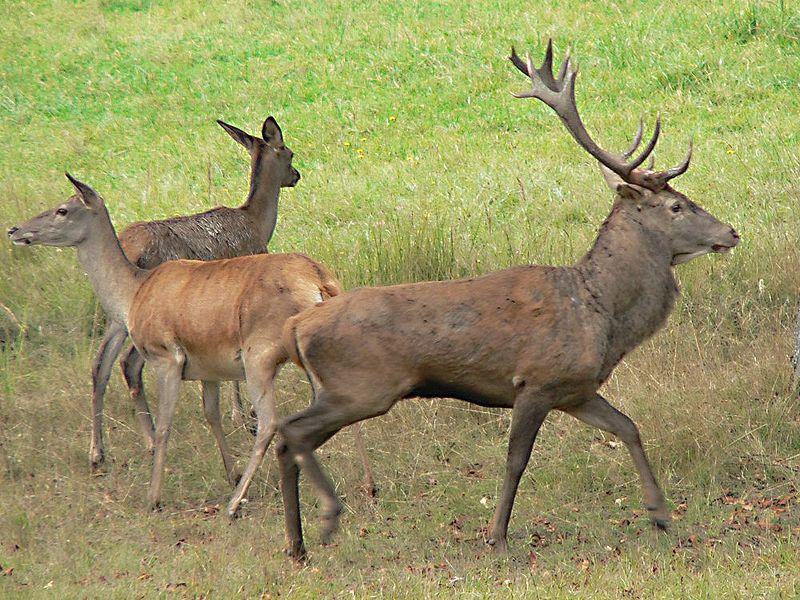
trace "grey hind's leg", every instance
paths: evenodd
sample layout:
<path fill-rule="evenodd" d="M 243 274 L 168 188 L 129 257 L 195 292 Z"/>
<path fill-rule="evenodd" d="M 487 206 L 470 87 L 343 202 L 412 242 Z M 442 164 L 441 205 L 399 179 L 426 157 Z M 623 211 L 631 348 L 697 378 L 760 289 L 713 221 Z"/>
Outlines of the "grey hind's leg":
<path fill-rule="evenodd" d="M 103 424 L 103 406 L 104 396 L 110 376 L 113 365 L 122 348 L 127 337 L 127 331 L 124 324 L 111 322 L 101 343 L 92 368 L 92 427 L 89 457 L 92 471 L 96 471 L 104 461 Z"/>
<path fill-rule="evenodd" d="M 507 551 L 507 530 L 515 498 L 520 480 L 529 460 L 538 431 L 548 412 L 547 406 L 542 404 L 541 400 L 536 394 L 525 391 L 518 395 L 513 408 L 507 455 L 506 469 L 500 497 L 488 532 L 487 541 L 496 550 L 502 552 Z"/>
<path fill-rule="evenodd" d="M 220 411 L 219 407 L 220 385 L 218 381 L 203 381 L 202 385 L 203 407 L 204 415 L 211 429 L 216 441 L 221 454 L 228 481 L 233 486 L 237 485 L 238 476 L 235 470 L 235 463 L 229 451 L 221 424 Z"/>
<path fill-rule="evenodd" d="M 120 364 L 122 369 L 123 375 L 129 390 L 130 396 L 134 404 L 137 419 L 148 450 L 152 451 L 155 444 L 155 432 L 151 414 L 147 404 L 144 390 L 142 374 L 145 362 L 141 355 L 136 348 L 132 347 L 122 360 Z"/>
<path fill-rule="evenodd" d="M 642 446 L 638 429 L 631 419 L 613 407 L 602 396 L 598 394 L 580 406 L 566 410 L 571 415 L 588 424 L 613 434 L 622 440 L 628 448 L 639 474 L 642 484 L 647 508 L 650 513 L 651 519 L 659 528 L 666 529 L 669 525 L 671 517 L 665 501 L 663 493 L 656 480 Z"/>

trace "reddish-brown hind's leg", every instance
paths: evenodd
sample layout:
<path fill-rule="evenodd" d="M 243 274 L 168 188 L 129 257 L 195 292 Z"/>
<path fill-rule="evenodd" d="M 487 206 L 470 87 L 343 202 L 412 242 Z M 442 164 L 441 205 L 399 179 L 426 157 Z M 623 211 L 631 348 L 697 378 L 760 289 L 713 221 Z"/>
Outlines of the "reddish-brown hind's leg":
<path fill-rule="evenodd" d="M 226 442 L 224 432 L 221 425 L 219 402 L 220 396 L 220 385 L 218 381 L 202 381 L 202 387 L 203 407 L 204 415 L 211 429 L 216 441 L 221 454 L 227 478 L 231 486 L 235 486 L 237 484 L 239 477 L 235 470 L 235 462 L 231 455 Z"/>

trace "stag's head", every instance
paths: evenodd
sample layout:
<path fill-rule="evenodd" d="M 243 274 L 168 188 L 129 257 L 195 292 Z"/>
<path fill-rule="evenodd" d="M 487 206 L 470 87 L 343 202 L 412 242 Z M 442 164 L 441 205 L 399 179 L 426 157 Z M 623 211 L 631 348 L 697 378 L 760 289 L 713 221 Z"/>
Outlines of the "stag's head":
<path fill-rule="evenodd" d="M 12 242 L 17 245 L 77 246 L 89 238 L 93 229 L 93 224 L 100 215 L 108 218 L 103 200 L 91 187 L 73 178 L 70 174 L 65 173 L 77 192 L 66 201 L 7 231 Z"/>
<path fill-rule="evenodd" d="M 301 178 L 299 171 L 292 166 L 293 152 L 285 145 L 281 129 L 273 117 L 269 115 L 262 125 L 262 137 L 258 138 L 220 120 L 216 122 L 237 142 L 246 148 L 250 154 L 253 176 L 267 180 L 279 181 L 281 187 L 294 187 Z"/>
<path fill-rule="evenodd" d="M 619 156 L 608 152 L 599 147 L 589 135 L 578 113 L 575 100 L 575 82 L 577 73 L 567 54 L 556 77 L 552 72 L 552 41 L 549 41 L 542 66 L 535 69 L 529 56 L 524 62 L 513 49 L 510 59 L 517 69 L 530 78 L 532 89 L 514 96 L 521 98 L 537 98 L 552 108 L 576 141 L 599 162 L 607 182 L 621 201 L 635 208 L 638 221 L 651 231 L 667 239 L 671 247 L 673 266 L 710 252 L 725 252 L 736 246 L 740 238 L 731 226 L 718 220 L 684 195 L 672 188 L 669 182 L 688 170 L 692 154 L 691 142 L 686 158 L 677 166 L 666 170 L 654 170 L 652 160 L 647 167 L 641 166 L 654 149 L 660 134 L 660 119 L 657 119 L 651 138 L 639 154 L 634 156 L 642 140 L 643 124 L 640 120 L 639 129 L 631 147 Z"/>

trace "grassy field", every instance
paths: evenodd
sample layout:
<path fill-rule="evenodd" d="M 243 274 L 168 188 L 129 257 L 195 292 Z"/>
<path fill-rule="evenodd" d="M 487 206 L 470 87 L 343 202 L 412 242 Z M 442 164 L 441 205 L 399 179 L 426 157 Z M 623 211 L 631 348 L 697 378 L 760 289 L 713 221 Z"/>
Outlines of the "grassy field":
<path fill-rule="evenodd" d="M 70 195 L 65 169 L 103 193 L 116 225 L 242 202 L 247 190 L 246 156 L 213 121 L 218 117 L 254 133 L 269 113 L 278 118 L 304 179 L 284 195 L 272 251 L 303 250 L 333 268 L 348 286 L 455 277 L 527 262 L 569 263 L 585 252 L 612 203 L 598 170 L 545 107 L 509 96 L 525 84 L 505 59 L 512 43 L 538 56 L 553 35 L 559 57 L 569 43 L 581 67 L 577 97 L 589 130 L 609 149 L 626 147 L 640 115 L 665 120 L 657 164 L 676 163 L 693 135 L 696 159 L 676 187 L 739 230 L 743 241 L 731 255 L 701 258 L 677 270 L 684 293 L 666 329 L 621 364 L 604 393 L 639 423 L 646 446 L 675 512 L 675 525 L 667 535 L 649 528 L 633 466 L 623 446 L 563 415 L 553 415 L 543 427 L 511 519 L 509 556 L 495 557 L 481 541 L 499 491 L 510 415 L 454 402 L 410 401 L 364 426 L 381 493 L 375 503 L 363 496 L 351 433 L 344 431 L 319 451 L 346 503 L 342 530 L 334 546 L 319 547 L 315 495 L 302 486 L 311 561 L 300 569 L 285 559 L 275 460 L 266 460 L 240 520 L 231 524 L 218 512 L 230 491 L 194 385 L 186 384 L 171 443 L 163 514 L 144 511 L 150 459 L 143 448 L 121 378 L 115 373 L 107 397 L 108 469 L 96 478 L 88 471 L 90 364 L 102 332 L 103 318 L 72 250 L 0 248 L 0 300 L 24 327 L 25 335 L 0 350 L 0 597 L 89 597 L 412 597 L 793 598 L 800 593 L 800 402 L 790 380 L 791 335 L 800 284 L 800 59 L 800 17 L 794 2 L 504 2 L 465 2 L 254 1 L 238 3 L 142 0 L 7 2 L 0 27 L 0 224 L 7 228 Z M 304 379 L 294 367 L 284 370 L 279 390 L 284 414 L 307 405 L 310 395 Z M 232 445 L 244 456 L 252 439 L 227 421 Z"/>

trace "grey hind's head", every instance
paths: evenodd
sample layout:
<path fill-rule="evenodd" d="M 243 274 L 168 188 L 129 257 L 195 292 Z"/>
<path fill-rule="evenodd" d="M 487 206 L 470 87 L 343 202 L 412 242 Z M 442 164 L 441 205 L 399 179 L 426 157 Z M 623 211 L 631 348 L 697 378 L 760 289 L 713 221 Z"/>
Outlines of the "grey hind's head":
<path fill-rule="evenodd" d="M 301 177 L 299 171 L 292 166 L 293 152 L 285 144 L 282 132 L 274 117 L 268 116 L 262 126 L 262 134 L 261 138 L 249 134 L 220 120 L 216 122 L 238 143 L 245 147 L 250 152 L 254 175 L 266 179 L 278 181 L 281 187 L 294 187 L 299 181 Z"/>
<path fill-rule="evenodd" d="M 105 212 L 105 205 L 98 193 L 89 186 L 77 180 L 67 173 L 67 177 L 74 186 L 76 193 L 64 202 L 15 227 L 8 229 L 9 239 L 16 245 L 77 246 L 87 239 L 91 233 L 93 222 L 101 212 Z"/>

